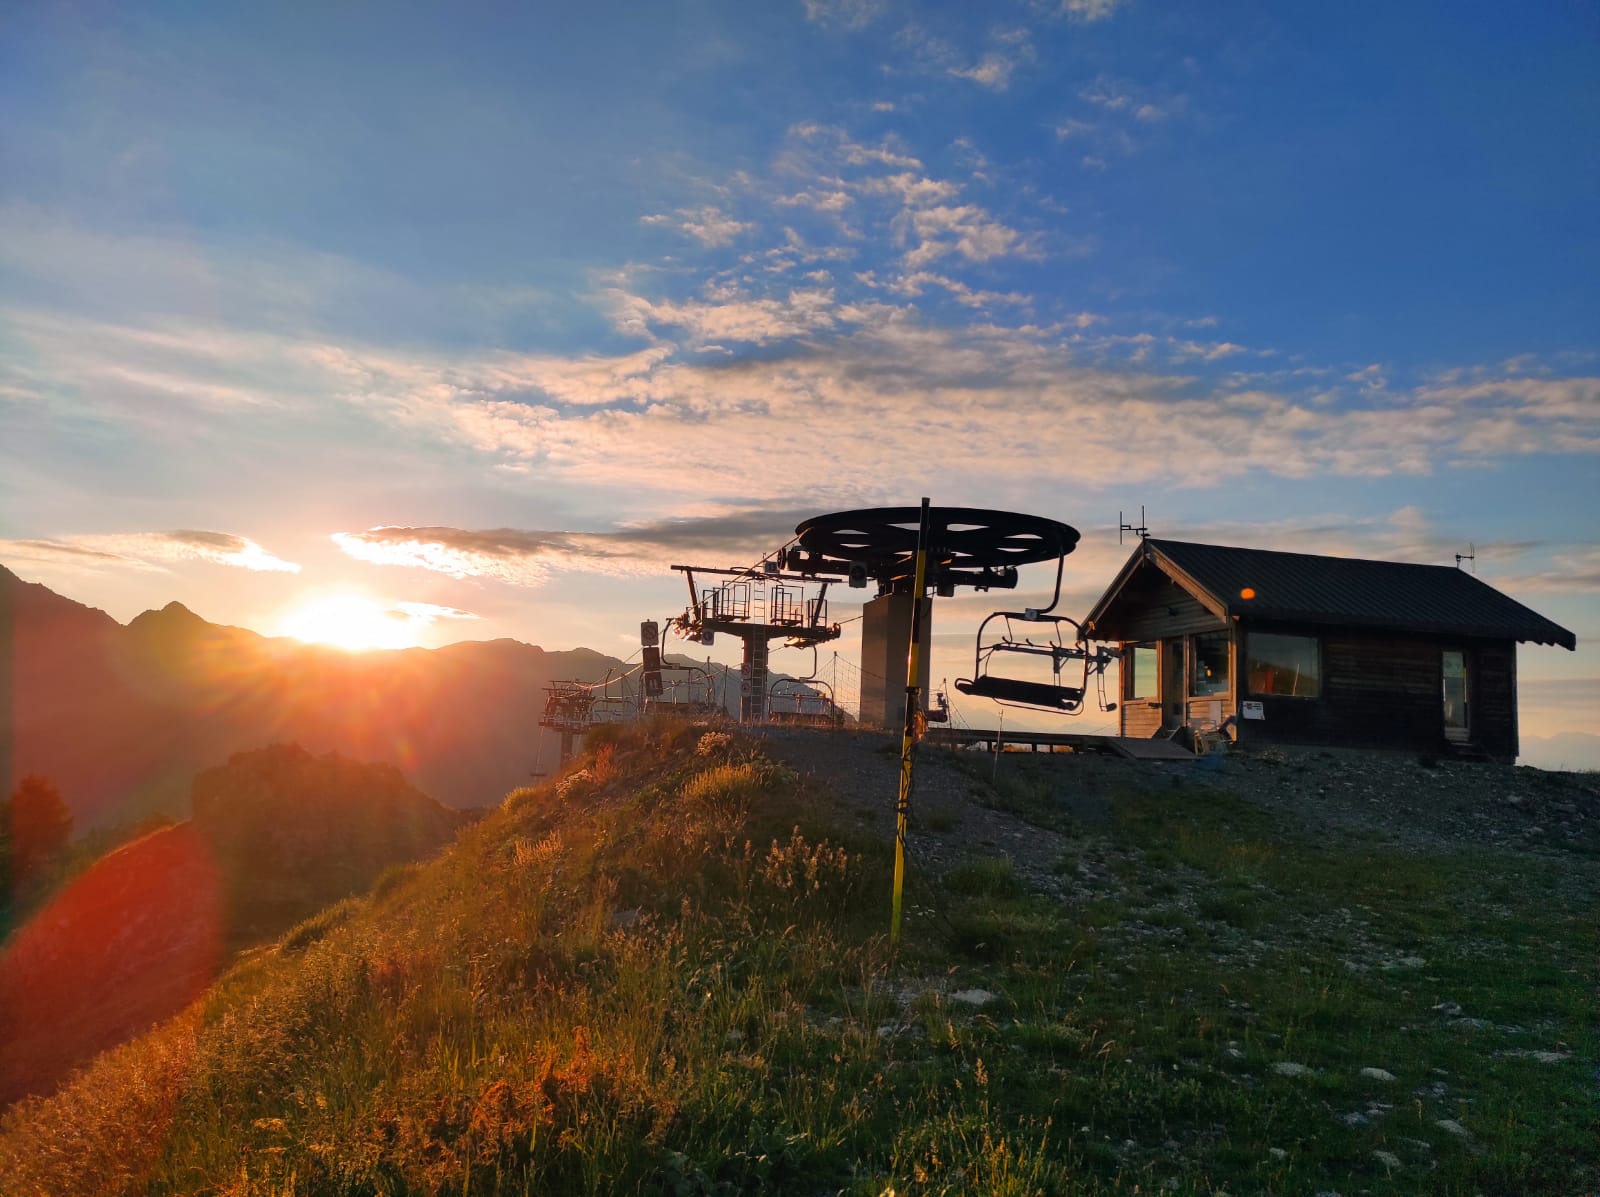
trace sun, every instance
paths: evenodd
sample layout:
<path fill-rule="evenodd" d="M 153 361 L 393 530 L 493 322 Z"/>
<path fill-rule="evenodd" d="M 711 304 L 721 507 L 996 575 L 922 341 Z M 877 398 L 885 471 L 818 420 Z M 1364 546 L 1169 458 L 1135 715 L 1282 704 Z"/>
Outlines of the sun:
<path fill-rule="evenodd" d="M 400 611 L 391 609 L 366 596 L 350 593 L 337 593 L 311 599 L 287 613 L 279 623 L 280 633 L 308 642 L 324 644 L 352 651 L 414 647 L 417 643 L 417 621 Z"/>

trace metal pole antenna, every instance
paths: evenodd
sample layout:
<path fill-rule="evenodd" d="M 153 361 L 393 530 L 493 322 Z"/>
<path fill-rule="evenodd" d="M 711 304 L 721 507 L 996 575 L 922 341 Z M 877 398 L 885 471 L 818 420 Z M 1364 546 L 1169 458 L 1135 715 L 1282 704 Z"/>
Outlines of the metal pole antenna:
<path fill-rule="evenodd" d="M 896 810 L 896 835 L 892 906 L 891 949 L 898 944 L 902 918 L 905 851 L 920 706 L 920 678 L 923 592 L 925 588 L 930 516 L 929 498 L 922 497 L 915 562 L 907 672 L 900 778 Z"/>

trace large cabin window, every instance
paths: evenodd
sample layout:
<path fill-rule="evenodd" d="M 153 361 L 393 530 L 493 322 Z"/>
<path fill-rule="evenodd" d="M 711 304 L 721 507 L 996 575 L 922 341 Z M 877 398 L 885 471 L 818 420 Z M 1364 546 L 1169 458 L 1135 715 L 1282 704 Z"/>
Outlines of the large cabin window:
<path fill-rule="evenodd" d="M 1249 692 L 1253 695 L 1305 697 L 1316 698 L 1320 691 L 1320 665 L 1318 640 L 1314 637 L 1269 633 L 1251 633 L 1247 640 Z"/>
<path fill-rule="evenodd" d="M 1215 633 L 1193 636 L 1192 641 L 1193 665 L 1191 694 L 1198 697 L 1205 697 L 1226 694 L 1229 689 L 1230 673 L 1229 669 L 1231 638 L 1230 633 Z"/>
<path fill-rule="evenodd" d="M 1152 644 L 1133 645 L 1127 655 L 1127 699 L 1144 699 L 1155 700 L 1159 698 L 1159 681 L 1157 647 Z"/>

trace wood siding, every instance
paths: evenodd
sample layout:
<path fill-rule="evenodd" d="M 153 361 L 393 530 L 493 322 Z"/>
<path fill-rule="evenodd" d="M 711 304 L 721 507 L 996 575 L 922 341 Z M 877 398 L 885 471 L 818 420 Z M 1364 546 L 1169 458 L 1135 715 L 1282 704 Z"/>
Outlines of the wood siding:
<path fill-rule="evenodd" d="M 1509 760 L 1517 755 L 1520 749 L 1517 722 L 1515 644 L 1510 642 L 1483 643 L 1469 658 L 1469 701 L 1471 705 L 1471 739 L 1491 755 Z M 1476 688 L 1476 697 L 1472 697 L 1472 686 Z"/>
<path fill-rule="evenodd" d="M 1319 637 L 1322 648 L 1322 690 L 1319 698 L 1250 695 L 1239 671 L 1240 698 L 1262 703 L 1264 720 L 1239 720 L 1241 742 L 1253 745 L 1276 743 L 1385 748 L 1432 752 L 1446 752 L 1442 707 L 1442 652 L 1448 648 L 1462 648 L 1468 660 L 1471 740 L 1493 756 L 1510 760 L 1517 750 L 1513 644 L 1505 641 L 1468 641 L 1306 628 L 1275 627 L 1269 630 Z"/>
<path fill-rule="evenodd" d="M 1127 642 L 1148 642 L 1170 637 L 1224 629 L 1229 625 L 1170 579 L 1152 569 L 1136 576 L 1119 600 L 1114 624 L 1108 623 L 1096 630 L 1102 637 Z"/>
<path fill-rule="evenodd" d="M 1142 698 L 1123 702 L 1120 707 L 1120 734 L 1126 737 L 1151 738 L 1160 731 L 1162 724 L 1162 714 L 1160 700 L 1147 700 Z"/>

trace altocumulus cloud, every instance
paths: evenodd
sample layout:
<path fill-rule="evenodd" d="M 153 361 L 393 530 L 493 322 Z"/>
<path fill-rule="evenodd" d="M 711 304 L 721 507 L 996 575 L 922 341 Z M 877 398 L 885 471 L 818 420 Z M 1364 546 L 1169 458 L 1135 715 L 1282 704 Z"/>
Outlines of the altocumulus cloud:
<path fill-rule="evenodd" d="M 0 553 L 16 559 L 88 566 L 121 566 L 139 569 L 161 569 L 161 562 L 200 561 L 257 571 L 299 573 L 301 565 L 279 558 L 254 541 L 236 534 L 202 530 L 178 530 L 167 532 L 80 535 L 55 538 L 0 541 Z"/>

